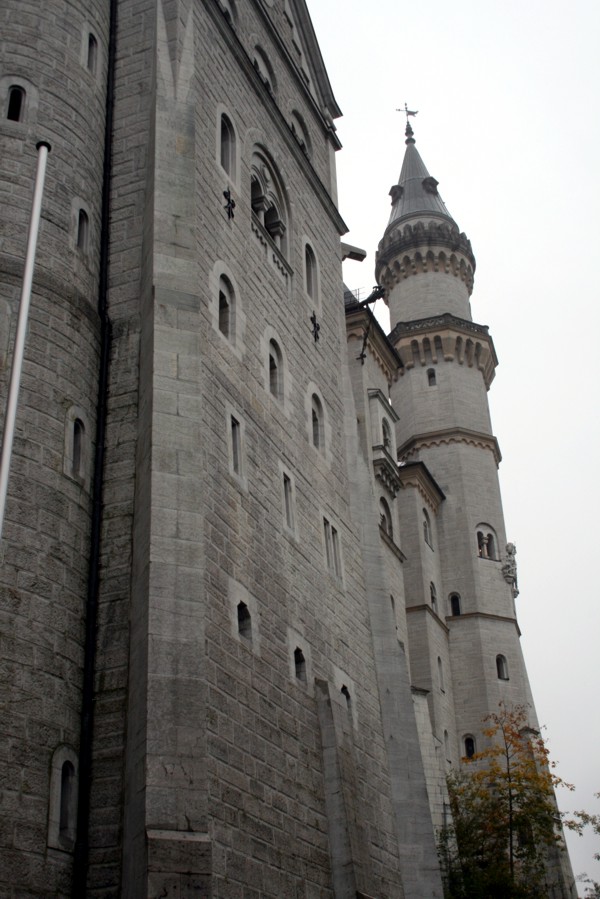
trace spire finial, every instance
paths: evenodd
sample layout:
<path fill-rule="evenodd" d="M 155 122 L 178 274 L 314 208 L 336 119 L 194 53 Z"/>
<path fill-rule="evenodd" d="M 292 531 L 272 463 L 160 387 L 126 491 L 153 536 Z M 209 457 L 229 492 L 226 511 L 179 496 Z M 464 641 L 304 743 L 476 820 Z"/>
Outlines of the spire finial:
<path fill-rule="evenodd" d="M 408 109 L 407 103 L 405 101 L 404 109 L 397 109 L 396 111 L 404 112 L 406 116 L 406 128 L 405 132 L 406 138 L 405 144 L 415 144 L 414 133 L 409 121 L 409 116 L 415 116 L 418 114 L 418 110 L 414 111 Z"/>

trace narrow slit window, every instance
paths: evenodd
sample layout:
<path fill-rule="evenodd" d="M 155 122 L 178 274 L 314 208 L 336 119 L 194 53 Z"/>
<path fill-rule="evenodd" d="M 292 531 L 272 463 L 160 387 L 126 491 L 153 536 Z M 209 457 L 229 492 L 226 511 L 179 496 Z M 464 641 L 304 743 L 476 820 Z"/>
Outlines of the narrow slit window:
<path fill-rule="evenodd" d="M 18 122 L 23 120 L 24 107 L 25 103 L 25 90 L 19 86 L 15 85 L 10 87 L 8 94 L 8 101 L 7 114 L 6 116 L 8 120 Z"/>
<path fill-rule="evenodd" d="M 306 664 L 305 656 L 303 652 L 298 646 L 294 651 L 294 660 L 295 674 L 297 679 L 304 683 L 307 683 Z"/>
<path fill-rule="evenodd" d="M 311 299 L 316 299 L 317 295 L 317 267 L 315 254 L 310 245 L 306 244 L 305 247 L 305 266 L 306 292 Z"/>
<path fill-rule="evenodd" d="M 453 616 L 461 616 L 461 602 L 459 594 L 451 594 L 450 598 L 451 614 Z"/>
<path fill-rule="evenodd" d="M 232 457 L 232 467 L 235 474 L 241 475 L 242 471 L 241 452 L 241 426 L 239 421 L 233 416 L 231 416 L 231 435 Z"/>
<path fill-rule="evenodd" d="M 431 368 L 427 370 L 428 387 L 429 386 L 435 386 L 436 384 L 436 374 L 435 369 Z"/>
<path fill-rule="evenodd" d="M 87 69 L 92 75 L 96 75 L 98 45 L 95 36 L 90 32 L 88 36 L 87 61 Z"/>
<path fill-rule="evenodd" d="M 325 518 L 323 520 L 325 551 L 327 567 L 331 570 L 333 566 L 333 554 L 331 536 L 331 526 L 329 521 Z"/>
<path fill-rule="evenodd" d="M 73 423 L 73 445 L 72 468 L 72 475 L 79 477 L 83 474 L 82 470 L 83 466 L 83 445 L 85 428 L 83 423 L 80 419 L 76 418 Z"/>
<path fill-rule="evenodd" d="M 219 308 L 218 313 L 219 329 L 224 336 L 229 337 L 230 329 L 230 306 L 227 297 L 221 289 L 219 292 Z"/>
<path fill-rule="evenodd" d="M 441 692 L 445 694 L 445 686 L 443 664 L 441 659 L 438 655 L 437 659 L 438 675 L 439 687 Z"/>
<path fill-rule="evenodd" d="M 289 529 L 294 529 L 294 517 L 293 494 L 293 488 L 291 479 L 288 475 L 284 474 L 283 477 L 284 503 L 284 507 L 286 524 Z"/>
<path fill-rule="evenodd" d="M 59 834 L 61 838 L 68 840 L 72 840 L 74 835 L 73 804 L 74 806 L 74 784 L 75 770 L 73 764 L 69 761 L 65 761 L 62 766 L 61 773 L 60 798 Z"/>
<path fill-rule="evenodd" d="M 88 246 L 89 218 L 84 209 L 80 209 L 78 215 L 77 238 L 77 248 L 83 253 L 87 252 Z"/>
<path fill-rule="evenodd" d="M 473 758 L 476 751 L 474 738 L 471 736 L 466 736 L 464 739 L 464 744 L 465 754 L 466 758 Z"/>
<path fill-rule="evenodd" d="M 339 534 L 336 528 L 332 524 L 331 529 L 331 538 L 333 562 L 333 570 L 338 577 L 341 577 L 342 572 L 341 567 L 341 560 L 340 547 Z"/>

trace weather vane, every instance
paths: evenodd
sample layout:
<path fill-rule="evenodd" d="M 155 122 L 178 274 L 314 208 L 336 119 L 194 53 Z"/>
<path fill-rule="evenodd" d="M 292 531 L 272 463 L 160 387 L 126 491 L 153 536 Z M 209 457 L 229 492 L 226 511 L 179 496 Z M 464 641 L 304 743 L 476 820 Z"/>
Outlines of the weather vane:
<path fill-rule="evenodd" d="M 409 110 L 407 106 L 407 103 L 405 101 L 404 109 L 400 108 L 396 109 L 396 111 L 404 112 L 406 114 L 407 120 L 407 124 L 408 122 L 408 117 L 411 116 L 416 116 L 418 113 L 418 109 L 417 111 Z"/>

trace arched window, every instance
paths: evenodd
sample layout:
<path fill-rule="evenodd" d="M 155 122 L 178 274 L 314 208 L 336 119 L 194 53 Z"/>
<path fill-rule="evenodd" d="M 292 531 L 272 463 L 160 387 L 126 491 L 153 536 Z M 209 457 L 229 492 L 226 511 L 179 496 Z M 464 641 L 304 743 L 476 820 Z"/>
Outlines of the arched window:
<path fill-rule="evenodd" d="M 269 389 L 271 394 L 277 399 L 281 401 L 283 398 L 283 376 L 282 355 L 279 346 L 275 340 L 271 339 L 269 343 Z"/>
<path fill-rule="evenodd" d="M 454 593 L 450 595 L 451 616 L 461 616 L 461 602 L 459 594 Z"/>
<path fill-rule="evenodd" d="M 433 544 L 430 519 L 427 511 L 423 508 L 423 533 L 425 541 L 431 548 L 433 548 Z"/>
<path fill-rule="evenodd" d="M 473 758 L 476 752 L 476 747 L 474 738 L 470 735 L 466 735 L 464 738 L 464 745 L 465 755 L 467 759 Z"/>
<path fill-rule="evenodd" d="M 87 69 L 92 75 L 96 75 L 97 59 L 97 41 L 95 37 L 91 32 L 88 36 L 87 57 Z"/>
<path fill-rule="evenodd" d="M 311 414 L 312 436 L 312 442 L 314 447 L 322 451 L 324 448 L 324 438 L 323 407 L 319 398 L 316 394 L 313 394 L 311 401 Z"/>
<path fill-rule="evenodd" d="M 63 763 L 61 771 L 60 810 L 59 829 L 59 834 L 61 838 L 69 841 L 74 841 L 75 829 L 75 823 L 73 813 L 74 797 L 73 793 L 75 776 L 75 768 L 71 761 L 68 760 Z"/>
<path fill-rule="evenodd" d="M 8 95 L 8 100 L 6 118 L 9 120 L 18 122 L 23 121 L 24 115 L 26 93 L 24 89 L 18 85 L 14 85 L 9 88 Z"/>
<path fill-rule="evenodd" d="M 237 611 L 238 631 L 239 635 L 247 639 L 251 639 L 252 634 L 251 615 L 247 605 L 241 601 L 237 607 Z"/>
<path fill-rule="evenodd" d="M 495 534 L 488 524 L 479 524 L 476 531 L 477 537 L 477 545 L 479 558 L 494 560 L 498 561 L 497 550 L 497 542 Z"/>
<path fill-rule="evenodd" d="M 299 113 L 293 111 L 290 118 L 290 125 L 292 132 L 306 156 L 311 157 L 311 148 L 307 130 L 304 122 Z"/>
<path fill-rule="evenodd" d="M 236 15 L 235 6 L 233 0 L 219 0 L 220 5 L 223 13 L 226 19 L 231 27 L 235 27 L 236 21 Z"/>
<path fill-rule="evenodd" d="M 441 692 L 445 692 L 445 684 L 444 679 L 443 664 L 441 659 L 438 655 L 437 660 L 438 675 L 439 687 Z"/>
<path fill-rule="evenodd" d="M 282 184 L 275 171 L 274 167 L 267 159 L 266 154 L 257 150 L 253 155 L 251 167 L 251 201 L 252 211 L 277 248 L 285 255 L 287 248 L 287 212 Z"/>
<path fill-rule="evenodd" d="M 306 662 L 304 654 L 300 648 L 296 647 L 294 651 L 294 658 L 295 674 L 297 679 L 305 683 L 307 682 L 306 667 Z"/>
<path fill-rule="evenodd" d="M 430 367 L 427 371 L 428 386 L 435 386 L 436 384 L 436 374 L 434 369 Z"/>
<path fill-rule="evenodd" d="M 235 296 L 233 288 L 229 279 L 222 275 L 219 280 L 218 313 L 218 323 L 219 331 L 228 339 L 233 340 L 235 333 Z"/>
<path fill-rule="evenodd" d="M 78 778 L 78 761 L 75 752 L 69 747 L 63 745 L 57 748 L 52 757 L 50 777 L 48 826 L 47 842 L 49 847 L 65 851 L 73 851 L 76 835 Z"/>
<path fill-rule="evenodd" d="M 220 127 L 220 162 L 222 167 L 231 179 L 235 180 L 236 176 L 236 138 L 233 126 L 227 115 L 223 113 L 221 116 Z"/>
<path fill-rule="evenodd" d="M 450 755 L 449 736 L 448 732 L 445 728 L 444 733 L 444 743 L 445 757 L 447 761 L 450 761 Z"/>
<path fill-rule="evenodd" d="M 317 269 L 317 264 L 314 252 L 309 244 L 305 244 L 305 281 L 306 291 L 310 299 L 317 300 L 318 296 Z"/>
<path fill-rule="evenodd" d="M 276 84 L 273 69 L 271 64 L 263 50 L 259 46 L 255 47 L 253 63 L 255 68 L 270 94 L 273 96 L 276 94 Z"/>
<path fill-rule="evenodd" d="M 90 455 L 89 436 L 89 430 L 86 424 L 86 419 L 84 410 L 76 406 L 71 406 L 67 411 L 65 419 L 65 434 L 63 468 L 64 474 L 73 479 L 83 486 L 88 486 L 90 472 L 89 459 Z"/>
<path fill-rule="evenodd" d="M 509 680 L 507 660 L 504 655 L 500 654 L 496 656 L 496 661 L 497 675 L 498 679 L 505 680 Z"/>
<path fill-rule="evenodd" d="M 88 249 L 89 225 L 89 221 L 87 213 L 82 209 L 80 209 L 78 214 L 77 233 L 76 246 L 82 253 L 86 253 Z"/>
<path fill-rule="evenodd" d="M 437 612 L 437 594 L 436 587 L 432 581 L 430 584 L 430 597 L 432 609 Z"/>
<path fill-rule="evenodd" d="M 393 539 L 393 526 L 391 512 L 387 502 L 383 496 L 380 500 L 380 526 L 384 532 L 389 538 Z"/>

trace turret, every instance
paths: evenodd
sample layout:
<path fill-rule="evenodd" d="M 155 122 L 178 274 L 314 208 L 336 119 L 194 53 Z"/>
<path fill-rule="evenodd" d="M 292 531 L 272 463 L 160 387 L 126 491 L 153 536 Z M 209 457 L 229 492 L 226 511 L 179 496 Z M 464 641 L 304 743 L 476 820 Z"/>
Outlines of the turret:
<path fill-rule="evenodd" d="M 407 122 L 406 133 L 406 151 L 398 183 L 391 187 L 392 209 L 388 225 L 379 246 L 376 258 L 376 278 L 378 283 L 385 288 L 392 326 L 401 320 L 419 319 L 443 311 L 465 319 L 471 319 L 469 299 L 473 286 L 475 260 L 470 243 L 465 234 L 461 233 L 438 192 L 438 181 L 430 175 L 416 147 L 412 126 Z M 451 279 L 438 277 L 439 273 L 453 275 Z M 411 281 L 416 274 L 422 275 L 416 284 Z"/>

